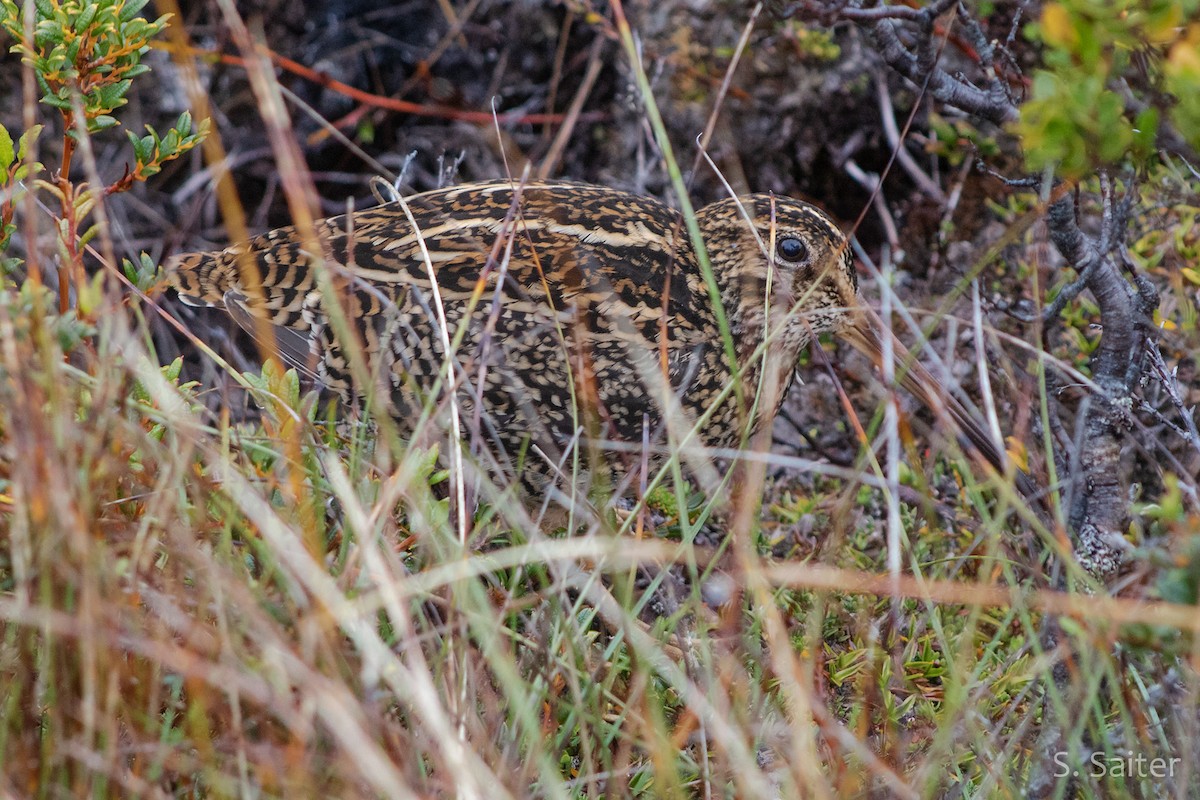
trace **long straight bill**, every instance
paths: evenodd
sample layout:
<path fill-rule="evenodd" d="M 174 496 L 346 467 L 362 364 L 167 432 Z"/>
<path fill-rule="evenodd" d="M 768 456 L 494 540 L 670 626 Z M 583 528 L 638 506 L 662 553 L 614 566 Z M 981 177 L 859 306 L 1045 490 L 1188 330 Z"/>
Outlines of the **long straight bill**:
<path fill-rule="evenodd" d="M 856 349 L 868 357 L 877 368 L 882 369 L 884 362 L 884 335 L 891 339 L 898 384 L 933 412 L 937 419 L 949 419 L 964 445 L 1000 475 L 1012 475 L 1017 489 L 1028 499 L 1038 498 L 1041 493 L 1028 474 L 1011 464 L 1004 447 L 985 426 L 981 424 L 955 396 L 947 391 L 944 382 L 940 382 L 918 361 L 909 355 L 907 349 L 890 330 L 885 330 L 874 310 L 862 309 L 857 324 L 845 330 L 842 336 Z"/>

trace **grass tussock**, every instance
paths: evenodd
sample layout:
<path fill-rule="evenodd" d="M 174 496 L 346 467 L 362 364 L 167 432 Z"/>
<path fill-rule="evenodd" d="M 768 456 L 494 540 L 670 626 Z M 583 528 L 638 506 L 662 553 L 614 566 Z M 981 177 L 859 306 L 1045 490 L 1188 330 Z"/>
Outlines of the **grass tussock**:
<path fill-rule="evenodd" d="M 961 466 L 939 460 L 928 477 L 942 487 L 937 511 L 900 500 L 907 580 L 895 595 L 886 576 L 886 492 L 834 476 L 781 489 L 730 556 L 692 545 L 696 529 L 659 511 L 661 537 L 636 538 L 601 527 L 577 539 L 512 529 L 485 506 L 462 540 L 439 486 L 448 480 L 433 451 L 383 447 L 363 425 L 347 437 L 318 417 L 314 396 L 301 396 L 294 375 L 269 368 L 247 379 L 262 416 L 242 423 L 204 408 L 202 387 L 179 381 L 179 363 L 160 366 L 139 314 L 119 295 L 91 326 L 54 315 L 48 291 L 8 288 L 0 312 L 3 527 L 0 661 L 5 677 L 0 743 L 9 790 L 65 795 L 448 796 L 796 796 L 823 788 L 843 797 L 878 791 L 901 796 L 939 796 L 958 787 L 978 796 L 1018 795 L 1049 703 L 1072 709 L 1075 758 L 1094 758 L 1080 741 L 1100 730 L 1107 736 L 1103 758 L 1171 758 L 1194 737 L 1193 633 L 1157 626 L 1168 607 L 1137 603 L 1110 613 L 1100 600 L 1054 606 L 1010 557 L 1006 517 L 987 517 L 996 495 Z M 1095 780 L 1096 796 L 1144 796 L 1163 784 L 1149 775 Z M 1046 652 L 1038 635 L 1047 609 L 1059 614 L 1072 649 Z M 666 583 L 677 593 L 665 617 L 647 613 Z M 723 607 L 701 596 L 736 582 Z M 1056 668 L 1068 670 L 1063 686 L 1046 681 Z M 814 551 L 827 568 L 805 564 Z"/>
<path fill-rule="evenodd" d="M 64 284 L 71 308 L 28 266 L 65 256 L 49 237 L 20 236 L 24 264 L 6 262 L 0 293 L 0 797 L 600 798 L 1019 797 L 1048 772 L 1053 797 L 1191 797 L 1200 783 L 1200 722 L 1195 479 L 1170 464 L 1147 479 L 1129 535 L 1132 562 L 1116 585 L 1101 588 L 1072 563 L 1061 498 L 1052 492 L 1049 525 L 1030 513 L 1005 477 L 984 473 L 952 444 L 876 398 L 831 382 L 842 374 L 815 368 L 802 392 L 837 398 L 838 421 L 795 425 L 821 457 L 808 460 L 750 447 L 740 467 L 713 456 L 706 468 L 722 479 L 704 496 L 681 479 L 680 457 L 633 511 L 580 503 L 573 530 L 544 530 L 508 487 L 491 485 L 432 413 L 428 435 L 402 439 L 369 415 L 349 423 L 276 362 L 240 370 L 193 336 L 185 360 L 165 357 L 161 321 L 177 309 L 132 287 L 153 284 L 152 263 L 118 278 L 112 230 L 98 228 L 95 283 Z M 1045 370 L 1086 380 L 1091 309 L 1083 298 L 1032 360 L 1003 323 L 985 327 L 950 303 L 892 293 L 884 279 L 865 289 L 887 297 L 898 331 L 915 318 L 970 364 L 976 351 L 945 329 L 973 331 L 1005 356 L 995 375 L 1032 374 L 981 402 L 1012 408 L 1033 431 L 1063 387 L 1045 382 Z M 1149 233 L 1132 243 L 1132 259 L 1165 287 L 1163 364 L 1184 365 L 1172 390 L 1198 391 L 1186 354 L 1200 351 L 1193 282 L 1172 260 L 1196 251 L 1194 179 L 1163 169 L 1158 185 L 1185 195 L 1142 212 L 1176 238 Z M 1013 233 L 974 263 L 1007 290 L 1037 284 L 1044 234 L 1027 221 L 1037 203 L 1012 200 L 986 209 Z M 683 188 L 662 117 L 646 112 L 669 174 Z M 1171 399 L 1152 390 L 1140 419 L 1165 419 Z M 1012 438 L 1009 455 L 1025 464 L 1055 459 Z M 216 376 L 252 410 L 243 414 L 200 375 Z M 653 109 L 653 88 L 639 65 L 635 74 L 645 108 Z M 632 64 L 639 64 L 630 29 L 618 28 Z"/>

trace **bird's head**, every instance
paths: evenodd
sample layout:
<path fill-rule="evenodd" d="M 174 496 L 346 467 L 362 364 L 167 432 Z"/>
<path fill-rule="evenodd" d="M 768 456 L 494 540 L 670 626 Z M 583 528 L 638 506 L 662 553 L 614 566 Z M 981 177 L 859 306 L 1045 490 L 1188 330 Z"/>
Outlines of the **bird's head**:
<path fill-rule="evenodd" d="M 799 350 L 815 335 L 859 325 L 858 279 L 847 238 L 829 216 L 809 203 L 767 194 L 759 194 L 717 202 L 703 208 L 697 215 L 734 334 L 744 344 L 770 330 L 770 337 L 786 348 Z"/>
<path fill-rule="evenodd" d="M 1001 473 L 1008 467 L 1004 449 L 992 434 L 920 363 L 907 358 L 907 352 L 877 316 L 859 300 L 857 274 L 847 238 L 828 215 L 808 203 L 763 193 L 711 204 L 697 214 L 733 332 L 744 355 L 756 348 L 764 336 L 789 357 L 810 343 L 814 336 L 830 331 L 868 357 L 876 367 L 882 367 L 890 349 L 899 384 L 941 418 L 946 418 L 975 452 Z M 1027 476 L 1020 475 L 1022 491 L 1029 495 Z"/>

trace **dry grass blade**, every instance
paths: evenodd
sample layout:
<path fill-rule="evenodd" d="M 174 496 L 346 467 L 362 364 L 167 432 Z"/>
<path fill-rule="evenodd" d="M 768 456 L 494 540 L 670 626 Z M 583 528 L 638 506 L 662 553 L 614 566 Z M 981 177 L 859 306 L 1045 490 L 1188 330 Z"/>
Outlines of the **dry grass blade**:
<path fill-rule="evenodd" d="M 59 206 L 12 184 L 0 163 L 0 217 L 16 226 L 0 278 L 0 797 L 695 798 L 1031 797 L 1040 772 L 1063 762 L 1075 771 L 1040 796 L 1192 798 L 1200 784 L 1197 450 L 1196 174 L 1169 164 L 1149 169 L 1145 200 L 1122 204 L 1116 176 L 1044 194 L 972 170 L 973 158 L 1021 163 L 1005 129 L 971 125 L 944 102 L 1009 98 L 993 123 L 1015 117 L 1016 66 L 1039 59 L 1002 3 L 981 20 L 968 4 L 846 6 L 833 3 L 696 3 L 349 3 L 343 17 L 246 16 L 235 2 L 166 3 L 171 63 L 151 52 L 117 121 L 136 132 L 190 107 L 215 129 L 202 146 L 129 194 L 105 198 L 96 237 L 60 248 Z M 1105 408 L 1133 445 L 1120 454 L 1138 489 L 1121 497 L 1130 564 L 1106 587 L 1078 565 L 1073 548 L 1089 418 Z M 220 316 L 155 293 L 153 266 L 175 252 L 210 251 L 293 221 L 294 231 L 253 240 L 294 245 L 311 283 L 283 286 L 284 244 L 227 262 L 245 291 L 207 298 L 234 306 L 264 352 Z M 1084 289 L 1103 267 L 1144 300 L 1150 280 L 1164 293 L 1144 384 L 1122 407 L 1088 355 L 1111 331 Z M 71 97 L 76 177 L 102 188 L 120 183 L 126 138 L 81 123 L 82 95 Z M 858 272 L 808 274 L 780 248 L 789 219 L 816 226 L 801 243 L 839 242 L 831 266 L 863 265 L 862 287 L 815 309 L 805 288 L 856 285 Z M 1079 241 L 1087 275 L 1063 276 L 1042 221 L 1072 201 Z M 310 340 L 278 335 L 286 321 L 338 342 L 339 372 L 282 368 L 275 356 L 311 355 Z M 23 98 L 0 98 L 8 139 L 52 115 L 27 64 Z M 566 270 L 543 245 L 566 241 L 574 254 L 622 253 L 620 280 L 585 286 L 591 265 Z M 599 344 L 622 340 L 619 402 L 596 403 Z M 415 193 L 366 209 L 367 172 L 396 172 Z M 60 297 L 41 283 L 58 256 L 96 271 Z M 506 372 L 506 357 L 564 355 L 555 392 L 529 393 L 552 359 Z M 887 61 L 933 64 L 928 85 L 885 80 Z M 590 183 L 505 177 L 507 158 Z M 642 211 L 580 220 L 585 197 Z M 513 478 L 530 464 L 557 483 L 543 495 Z M 604 315 L 571 317 L 570 292 L 587 294 Z M 706 322 L 699 336 L 683 341 L 680 306 Z M 435 199 L 453 196 L 472 214 L 438 218 Z M 56 130 L 35 156 L 53 167 L 63 145 Z M 887 384 L 883 400 L 861 361 L 843 342 L 863 352 Z M 542 325 L 517 329 L 512 309 L 536 307 Z M 701 363 L 722 365 L 703 398 L 696 390 Z M 874 210 L 849 244 L 837 223 Z M 983 82 L 971 86 L 947 71 L 952 56 Z M 929 409 L 909 416 L 898 388 Z M 446 153 L 462 174 L 444 188 Z M 706 157 L 726 153 L 729 182 Z M 503 404 L 526 393 L 522 417 Z M 737 200 L 742 178 L 761 194 Z M 1113 233 L 1122 214 L 1137 237 Z"/>

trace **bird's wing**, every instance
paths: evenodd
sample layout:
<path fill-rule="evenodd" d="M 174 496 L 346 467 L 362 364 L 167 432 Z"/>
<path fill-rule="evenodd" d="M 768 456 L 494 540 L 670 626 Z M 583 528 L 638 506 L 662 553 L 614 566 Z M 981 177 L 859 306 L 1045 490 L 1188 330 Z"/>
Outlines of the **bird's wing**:
<path fill-rule="evenodd" d="M 228 291 L 223 297 L 222 306 L 238 325 L 253 337 L 260 346 L 277 355 L 288 365 L 311 377 L 316 375 L 316 355 L 312 333 L 271 323 L 251 312 L 245 295 L 237 291 Z"/>

